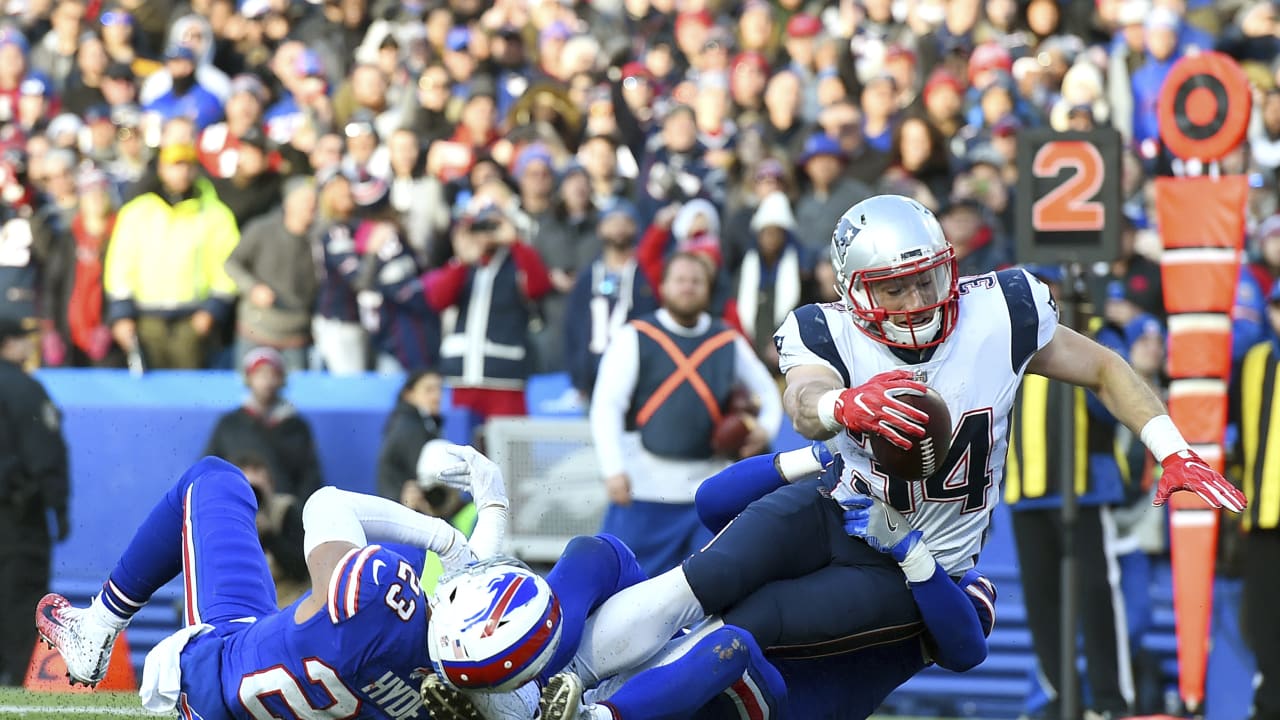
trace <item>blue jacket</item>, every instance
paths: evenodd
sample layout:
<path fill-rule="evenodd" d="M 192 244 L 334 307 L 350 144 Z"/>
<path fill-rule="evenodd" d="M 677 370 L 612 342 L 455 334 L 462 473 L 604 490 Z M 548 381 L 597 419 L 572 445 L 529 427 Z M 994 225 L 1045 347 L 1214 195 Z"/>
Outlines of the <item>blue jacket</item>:
<path fill-rule="evenodd" d="M 1159 61 L 1148 54 L 1146 62 L 1132 74 L 1131 84 L 1134 100 L 1133 139 L 1135 143 L 1150 139 L 1159 139 L 1157 119 L 1158 98 L 1164 81 L 1172 67 L 1181 56 L 1181 47 L 1165 61 Z"/>
<path fill-rule="evenodd" d="M 194 122 L 198 131 L 223 119 L 223 108 L 216 96 L 197 84 L 184 95 L 178 96 L 173 89 L 163 95 L 143 109 L 158 113 L 165 121 L 177 117 L 190 117 Z"/>

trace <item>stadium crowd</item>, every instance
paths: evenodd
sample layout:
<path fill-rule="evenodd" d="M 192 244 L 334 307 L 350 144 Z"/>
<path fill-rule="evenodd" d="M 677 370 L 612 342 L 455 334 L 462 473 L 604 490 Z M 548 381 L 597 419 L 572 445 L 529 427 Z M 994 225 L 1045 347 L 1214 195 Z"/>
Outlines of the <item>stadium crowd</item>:
<path fill-rule="evenodd" d="M 1152 179 L 1174 171 L 1157 133 L 1156 95 L 1175 60 L 1214 48 L 1239 60 L 1251 82 L 1255 107 L 1247 141 L 1220 164 L 1222 173 L 1250 176 L 1248 258 L 1234 313 L 1234 359 L 1275 334 L 1266 309 L 1280 297 L 1280 27 L 1273 2 L 1184 0 L 745 0 L 406 0 L 16 0 L 0 12 L 0 318 L 22 323 L 34 341 L 28 364 L 48 367 L 247 368 L 255 348 L 274 348 L 286 370 L 323 369 L 333 373 L 439 371 L 459 404 L 484 417 L 525 413 L 523 384 L 534 373 L 567 371 L 585 400 L 612 332 L 656 307 L 666 259 L 680 251 L 701 256 L 713 271 L 712 313 L 743 333 L 766 367 L 778 372 L 773 332 L 793 307 L 839 298 L 827 249 L 835 222 L 848 207 L 878 192 L 911 196 L 937 213 L 966 275 L 1012 266 L 1018 135 L 1025 129 L 1086 130 L 1112 126 L 1123 137 L 1123 245 L 1114 262 L 1088 269 L 1089 292 L 1115 348 L 1157 386 L 1162 383 L 1164 317 Z M 1120 505 L 1145 506 L 1149 476 Z M 1143 548 L 1161 552 L 1160 536 Z"/>

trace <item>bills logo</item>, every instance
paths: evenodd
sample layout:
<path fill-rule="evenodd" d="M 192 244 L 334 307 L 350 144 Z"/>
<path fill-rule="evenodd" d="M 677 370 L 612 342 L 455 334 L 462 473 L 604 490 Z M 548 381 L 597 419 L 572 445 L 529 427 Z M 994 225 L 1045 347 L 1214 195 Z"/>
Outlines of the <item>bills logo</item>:
<path fill-rule="evenodd" d="M 460 632 L 466 632 L 477 625 L 483 623 L 482 637 L 490 637 L 501 623 L 507 613 L 531 603 L 537 596 L 537 585 L 528 578 L 515 573 L 506 573 L 490 581 L 488 592 L 490 598 L 487 608 L 467 618 Z"/>

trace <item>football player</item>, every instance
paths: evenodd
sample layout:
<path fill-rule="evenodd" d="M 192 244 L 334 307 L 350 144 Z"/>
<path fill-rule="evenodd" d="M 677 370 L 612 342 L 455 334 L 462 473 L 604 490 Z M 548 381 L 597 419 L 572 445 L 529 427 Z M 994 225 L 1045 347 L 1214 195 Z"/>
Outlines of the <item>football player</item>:
<path fill-rule="evenodd" d="M 755 502 L 682 566 L 611 597 L 593 614 L 577 657 L 586 685 L 594 685 L 612 669 L 640 666 L 660 650 L 675 630 L 712 614 L 748 632 L 764 648 L 826 654 L 854 651 L 899 628 L 918 625 L 922 614 L 908 584 L 928 581 L 936 567 L 957 580 L 974 567 L 999 493 L 1009 412 L 1021 377 L 1027 370 L 1092 390 L 1112 414 L 1138 436 L 1164 468 L 1155 501 L 1159 506 L 1175 491 L 1193 491 L 1212 506 L 1240 512 L 1246 497 L 1196 456 L 1167 415 L 1161 402 L 1119 356 L 1058 323 L 1056 306 L 1045 286 L 1020 268 L 957 279 L 955 255 L 934 215 L 916 201 L 897 196 L 876 196 L 854 206 L 839 220 L 830 250 L 844 302 L 800 307 L 786 318 L 775 339 L 788 385 L 783 403 L 801 433 L 813 439 L 833 438 L 844 467 L 830 497 L 808 484 L 786 485 Z M 927 384 L 945 399 L 953 419 L 953 441 L 940 470 L 925 480 L 910 482 L 888 476 L 872 457 L 867 436 L 875 433 L 906 449 L 925 432 L 926 415 L 898 399 L 905 394 L 924 394 Z M 902 513 L 930 541 L 907 548 L 901 561 L 846 533 L 843 502 L 873 496 Z"/>
<path fill-rule="evenodd" d="M 632 669 L 603 664 L 584 671 L 590 657 L 574 656 L 581 633 L 577 626 L 617 591 L 644 579 L 628 550 L 616 539 L 605 535 L 574 539 L 547 579 L 565 607 L 565 627 L 557 654 L 544 671 L 543 720 L 668 719 L 693 717 L 703 720 L 773 717 L 866 717 L 895 688 L 931 662 L 961 672 L 986 658 L 985 640 L 994 622 L 995 587 L 974 570 L 957 582 L 937 568 L 926 581 L 911 584 L 911 592 L 922 609 L 923 625 L 900 628 L 858 652 L 819 660 L 767 660 L 751 634 L 713 617 L 668 643 L 655 657 Z M 793 481 L 809 480 L 834 463 L 823 442 L 808 448 L 743 460 L 704 482 L 696 498 L 699 515 L 710 531 L 718 532 L 753 501 Z M 895 559 L 904 558 L 924 541 L 898 513 L 877 500 L 863 497 L 846 505 L 845 530 Z M 482 709 L 488 697 L 462 694 L 443 684 L 452 675 L 446 670 L 424 682 L 424 701 L 435 720 L 496 717 Z M 579 705 L 584 686 L 579 674 L 589 677 L 616 672 L 588 693 L 589 703 Z M 838 678 L 858 676 L 859 682 L 853 687 Z M 545 678 L 567 664 L 571 671 Z"/>
<path fill-rule="evenodd" d="M 312 590 L 284 610 L 277 610 L 275 591 L 255 526 L 256 501 L 246 478 L 236 467 L 212 456 L 198 461 L 168 490 L 134 535 L 102 589 L 88 608 L 73 608 L 62 595 L 47 595 L 36 608 L 38 632 L 63 656 L 72 682 L 94 684 L 104 677 L 116 636 L 158 589 L 181 573 L 185 591 L 185 627 L 157 645 L 146 657 L 140 691 L 144 707 L 155 712 L 179 712 L 186 718 L 253 720 L 286 717 L 410 718 L 422 712 L 418 683 L 436 661 L 487 686 L 521 688 L 518 692 L 498 697 L 521 714 L 537 712 L 537 686 L 526 684 L 554 654 L 560 635 L 560 605 L 544 580 L 519 565 L 501 562 L 470 563 L 495 557 L 504 535 L 508 501 L 499 467 L 471 448 L 453 446 L 454 465 L 441 470 L 442 480 L 468 485 L 480 510 L 470 542 L 444 521 L 418 513 L 389 500 L 327 487 L 315 492 L 304 507 L 305 549 Z M 370 541 L 417 545 L 437 552 L 446 568 L 455 572 L 451 586 L 465 590 L 479 629 L 456 632 L 445 647 L 427 647 L 432 619 L 413 567 L 401 556 Z M 484 657 L 486 643 L 498 642 L 527 660 L 520 663 L 468 664 L 467 657 Z"/>

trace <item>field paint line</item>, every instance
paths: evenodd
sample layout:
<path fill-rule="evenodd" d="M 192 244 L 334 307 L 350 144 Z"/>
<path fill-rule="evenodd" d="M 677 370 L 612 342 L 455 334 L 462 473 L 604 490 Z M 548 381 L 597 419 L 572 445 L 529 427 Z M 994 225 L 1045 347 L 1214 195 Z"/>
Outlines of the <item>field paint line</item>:
<path fill-rule="evenodd" d="M 75 706 L 37 705 L 0 705 L 0 716 L 17 715 L 46 715 L 50 714 L 81 715 L 110 715 L 123 716 L 170 717 L 169 713 L 152 713 L 141 707 L 134 709 L 103 707 Z"/>

